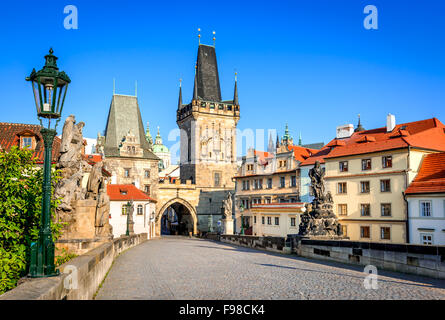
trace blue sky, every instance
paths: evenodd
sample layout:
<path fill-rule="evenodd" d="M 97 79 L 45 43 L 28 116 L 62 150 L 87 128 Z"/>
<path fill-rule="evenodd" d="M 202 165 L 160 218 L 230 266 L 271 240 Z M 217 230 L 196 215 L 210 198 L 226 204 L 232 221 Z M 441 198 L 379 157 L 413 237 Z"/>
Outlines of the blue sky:
<path fill-rule="evenodd" d="M 216 46 L 223 100 L 233 98 L 234 70 L 238 70 L 238 83 L 241 112 L 240 129 L 277 129 L 282 136 L 286 121 L 294 138 L 302 131 L 303 143 L 328 142 L 334 137 L 336 126 L 348 123 L 356 124 L 359 112 L 365 129 L 384 126 L 387 113 L 394 113 L 398 123 L 436 117 L 445 122 L 445 28 L 443 23 L 445 1 L 352 0 L 272 1 L 136 1 L 11 1 L 3 3 L 0 15 L 1 48 L 0 71 L 0 122 L 37 123 L 30 84 L 24 80 L 33 68 L 40 69 L 44 64 L 43 56 L 53 47 L 61 69 L 67 72 L 72 80 L 65 105 L 63 118 L 73 113 L 77 120 L 85 122 L 84 136 L 93 137 L 104 130 L 115 77 L 117 94 L 134 94 L 134 81 L 138 80 L 138 95 L 144 124 L 149 120 L 153 136 L 159 124 L 166 145 L 171 146 L 175 142 L 167 140 L 168 133 L 175 128 L 179 78 L 183 78 L 183 101 L 188 103 L 192 97 L 194 67 L 198 45 L 197 28 L 201 28 L 202 43 L 211 44 L 212 30 L 216 31 Z M 378 8 L 379 30 L 367 30 L 363 27 L 364 7 L 370 3 Z M 77 5 L 79 30 L 65 30 L 63 8 L 69 4 Z"/>

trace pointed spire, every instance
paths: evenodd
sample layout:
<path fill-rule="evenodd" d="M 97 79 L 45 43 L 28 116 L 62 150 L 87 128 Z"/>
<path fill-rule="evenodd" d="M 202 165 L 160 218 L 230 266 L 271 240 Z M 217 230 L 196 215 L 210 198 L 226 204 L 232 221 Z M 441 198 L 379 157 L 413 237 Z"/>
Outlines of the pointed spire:
<path fill-rule="evenodd" d="M 272 135 L 272 134 L 270 131 L 269 138 L 268 147 L 268 151 L 269 153 L 273 153 L 274 151 L 274 145 Z"/>
<path fill-rule="evenodd" d="M 197 74 L 197 65 L 195 65 L 195 72 L 194 87 L 193 96 L 193 100 L 198 100 L 198 91 Z"/>
<path fill-rule="evenodd" d="M 364 131 L 366 129 L 361 125 L 361 121 L 360 114 L 358 114 L 358 123 L 356 129 L 353 131 L 356 132 Z"/>
<path fill-rule="evenodd" d="M 276 148 L 278 149 L 280 145 L 279 138 L 278 134 L 276 140 Z"/>
<path fill-rule="evenodd" d="M 179 79 L 179 91 L 178 106 L 178 111 L 182 106 L 182 79 Z"/>
<path fill-rule="evenodd" d="M 161 145 L 163 144 L 162 139 L 160 133 L 160 128 L 158 125 L 157 130 L 157 134 L 155 140 L 155 145 Z"/>
<path fill-rule="evenodd" d="M 301 132 L 300 130 L 299 137 L 299 146 L 302 146 L 302 137 Z"/>
<path fill-rule="evenodd" d="M 147 141 L 149 145 L 149 150 L 152 151 L 153 149 L 153 141 L 152 137 L 150 133 L 149 126 L 149 122 L 147 122 L 146 134 L 145 135 Z"/>
<path fill-rule="evenodd" d="M 238 97 L 237 82 L 237 72 L 235 72 L 235 82 L 234 93 L 234 97 L 233 104 L 235 105 L 239 105 Z"/>

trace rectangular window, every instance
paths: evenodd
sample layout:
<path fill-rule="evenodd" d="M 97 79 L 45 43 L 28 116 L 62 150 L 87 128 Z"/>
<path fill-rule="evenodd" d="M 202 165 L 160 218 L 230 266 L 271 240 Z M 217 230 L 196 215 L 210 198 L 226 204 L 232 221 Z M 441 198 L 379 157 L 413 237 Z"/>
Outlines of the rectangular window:
<path fill-rule="evenodd" d="M 144 173 L 145 178 L 150 178 L 150 170 L 145 170 Z"/>
<path fill-rule="evenodd" d="M 433 245 L 433 234 L 429 233 L 422 233 L 421 232 L 420 237 L 421 244 L 426 245 Z"/>
<path fill-rule="evenodd" d="M 280 187 L 283 188 L 285 187 L 285 177 L 280 177 Z"/>
<path fill-rule="evenodd" d="M 391 239 L 390 234 L 390 227 L 382 227 L 380 228 L 381 232 L 381 239 L 384 240 L 389 240 Z"/>
<path fill-rule="evenodd" d="M 342 182 L 338 183 L 337 193 L 338 192 L 340 194 L 346 194 L 347 192 L 347 183 L 345 182 Z"/>
<path fill-rule="evenodd" d="M 260 217 L 263 219 L 261 219 L 262 221 L 263 226 L 265 223 L 265 217 Z"/>
<path fill-rule="evenodd" d="M 339 168 L 340 172 L 348 172 L 348 161 L 343 161 L 339 162 Z"/>
<path fill-rule="evenodd" d="M 370 238 L 370 227 L 368 226 L 361 226 L 360 229 L 360 237 L 363 238 Z"/>
<path fill-rule="evenodd" d="M 360 192 L 363 193 L 369 193 L 370 191 L 370 182 L 368 181 L 361 181 L 360 184 Z"/>
<path fill-rule="evenodd" d="M 382 167 L 385 168 L 391 168 L 392 166 L 392 156 L 383 156 L 382 159 Z"/>
<path fill-rule="evenodd" d="M 126 177 L 126 178 L 130 177 L 130 169 L 126 168 L 125 170 L 124 168 L 124 177 Z"/>
<path fill-rule="evenodd" d="M 137 208 L 137 215 L 143 215 L 143 206 L 142 205 L 138 205 Z"/>
<path fill-rule="evenodd" d="M 266 197 L 265 199 L 265 203 L 268 204 L 272 203 L 271 202 L 271 198 L 270 197 Z"/>
<path fill-rule="evenodd" d="M 144 188 L 145 193 L 150 194 L 150 185 L 145 185 Z"/>
<path fill-rule="evenodd" d="M 371 159 L 362 159 L 362 169 L 363 171 L 367 170 L 371 170 Z"/>
<path fill-rule="evenodd" d="M 272 189 L 272 178 L 268 178 L 267 181 L 267 187 L 268 189 Z"/>
<path fill-rule="evenodd" d="M 361 216 L 370 216 L 370 204 L 360 204 L 360 212 Z"/>
<path fill-rule="evenodd" d="M 22 137 L 21 142 L 22 146 L 20 147 L 25 148 L 32 149 L 32 138 L 30 137 Z"/>
<path fill-rule="evenodd" d="M 267 217 L 267 224 L 269 225 L 273 224 L 271 222 L 271 217 Z"/>
<path fill-rule="evenodd" d="M 216 187 L 220 186 L 220 173 L 216 172 L 214 174 L 214 186 Z"/>
<path fill-rule="evenodd" d="M 275 219 L 275 225 L 279 225 L 279 217 L 275 217 L 274 221 Z"/>
<path fill-rule="evenodd" d="M 258 223 L 257 222 L 257 218 L 258 217 L 254 216 L 254 224 Z"/>
<path fill-rule="evenodd" d="M 296 218 L 292 217 L 290 219 L 291 226 L 294 227 L 296 226 Z"/>
<path fill-rule="evenodd" d="M 391 216 L 391 204 L 389 203 L 382 203 L 381 206 L 381 216 L 383 217 L 387 217 Z"/>
<path fill-rule="evenodd" d="M 428 217 L 432 216 L 432 205 L 431 201 L 420 201 L 420 216 L 424 217 Z"/>
<path fill-rule="evenodd" d="M 127 208 L 128 208 L 126 204 L 122 205 L 122 210 L 121 208 L 122 212 L 122 215 L 127 215 Z"/>
<path fill-rule="evenodd" d="M 341 216 L 346 216 L 348 212 L 347 211 L 347 204 L 338 204 L 338 215 Z"/>
<path fill-rule="evenodd" d="M 384 179 L 386 180 L 381 180 L 381 192 L 390 192 L 391 190 L 391 188 L 390 179 Z"/>
<path fill-rule="evenodd" d="M 291 176 L 291 187 L 296 187 L 296 176 Z"/>
<path fill-rule="evenodd" d="M 247 180 L 246 183 L 246 189 L 244 190 L 249 190 L 250 188 L 250 180 Z"/>

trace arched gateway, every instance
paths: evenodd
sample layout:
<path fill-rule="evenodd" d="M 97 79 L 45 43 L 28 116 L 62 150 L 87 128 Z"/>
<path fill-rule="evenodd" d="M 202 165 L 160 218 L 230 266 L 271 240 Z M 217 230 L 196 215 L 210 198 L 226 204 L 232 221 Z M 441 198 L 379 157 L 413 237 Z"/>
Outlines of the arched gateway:
<path fill-rule="evenodd" d="M 196 235 L 197 231 L 197 225 L 198 221 L 196 213 L 196 209 L 187 201 L 181 198 L 177 197 L 165 203 L 157 212 L 155 221 L 156 227 L 156 234 L 160 236 L 161 232 L 163 219 L 162 218 L 170 207 L 173 208 L 178 218 L 178 228 L 176 231 L 181 235 L 185 235 L 191 232 Z"/>

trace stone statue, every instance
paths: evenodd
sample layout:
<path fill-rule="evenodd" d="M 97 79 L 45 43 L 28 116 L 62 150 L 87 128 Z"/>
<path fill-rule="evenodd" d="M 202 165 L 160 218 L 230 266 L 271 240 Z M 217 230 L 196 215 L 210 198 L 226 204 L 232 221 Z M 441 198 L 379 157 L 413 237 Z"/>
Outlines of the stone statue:
<path fill-rule="evenodd" d="M 58 160 L 57 167 L 61 173 L 61 178 L 55 187 L 55 196 L 61 200 L 61 202 L 56 209 L 58 221 L 64 223 L 61 239 L 108 238 L 112 237 L 112 229 L 108 222 L 110 208 L 109 199 L 106 193 L 106 179 L 102 169 L 104 165 L 102 161 L 93 166 L 89 164 L 83 153 L 84 140 L 82 131 L 85 124 L 82 122 L 76 123 L 75 116 L 71 115 L 66 118 L 63 128 L 60 150 L 60 155 Z M 84 175 L 90 173 L 86 189 L 82 185 Z M 102 141 L 104 137 L 99 137 Z"/>
<path fill-rule="evenodd" d="M 127 216 L 128 222 L 128 227 L 129 233 L 130 235 L 134 234 L 134 222 L 133 217 L 134 207 L 134 203 L 132 199 L 129 203 L 129 206 L 127 212 L 128 218 Z"/>
<path fill-rule="evenodd" d="M 313 193 L 314 197 L 319 201 L 322 201 L 324 197 L 325 190 L 324 181 L 325 169 L 321 167 L 320 162 L 316 160 L 314 168 L 310 169 L 309 174 L 309 176 L 311 180 L 311 186 Z"/>
<path fill-rule="evenodd" d="M 97 162 L 93 167 L 90 173 L 86 189 L 87 193 L 86 194 L 86 199 L 92 199 L 96 200 L 98 196 L 99 191 L 99 187 L 103 182 L 102 167 L 103 169 L 103 162 Z"/>
<path fill-rule="evenodd" d="M 301 222 L 299 226 L 299 235 L 316 237 L 341 238 L 341 227 L 336 216 L 333 211 L 333 201 L 332 194 L 329 192 L 325 193 L 325 185 L 324 183 L 325 169 L 321 167 L 320 162 L 316 160 L 314 167 L 309 172 L 309 176 L 311 180 L 311 186 L 314 197 L 313 203 L 306 206 L 307 211 L 301 215 Z"/>
<path fill-rule="evenodd" d="M 110 204 L 110 200 L 107 194 L 106 189 L 106 184 L 101 184 L 99 191 L 97 205 L 95 221 L 96 233 L 97 236 L 110 236 L 112 233 L 112 227 L 109 223 Z"/>
<path fill-rule="evenodd" d="M 232 208 L 233 204 L 232 201 L 232 196 L 231 192 L 228 192 L 227 198 L 224 201 L 223 199 L 224 213 L 224 219 L 231 218 L 232 216 Z"/>
<path fill-rule="evenodd" d="M 61 199 L 61 203 L 59 204 L 58 209 L 65 211 L 70 211 L 73 209 L 70 203 L 74 200 L 82 200 L 83 196 L 81 192 L 81 184 L 83 173 L 81 172 L 77 172 L 68 179 L 63 179 L 60 181 L 55 189 L 55 197 Z"/>

